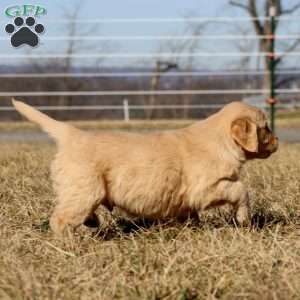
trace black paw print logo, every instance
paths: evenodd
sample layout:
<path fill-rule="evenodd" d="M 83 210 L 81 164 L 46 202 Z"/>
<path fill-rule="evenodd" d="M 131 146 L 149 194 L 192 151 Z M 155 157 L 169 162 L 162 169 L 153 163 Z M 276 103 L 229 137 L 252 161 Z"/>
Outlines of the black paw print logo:
<path fill-rule="evenodd" d="M 44 32 L 44 26 L 41 24 L 36 24 L 35 26 L 35 19 L 32 17 L 27 17 L 25 22 L 26 26 L 24 23 L 24 19 L 21 17 L 17 17 L 13 20 L 15 25 L 11 24 L 7 24 L 5 28 L 5 30 L 8 34 L 12 34 L 11 37 L 11 43 L 13 47 L 18 47 L 21 45 L 26 44 L 32 47 L 33 47 L 37 46 L 39 41 L 38 36 L 40 34 Z"/>

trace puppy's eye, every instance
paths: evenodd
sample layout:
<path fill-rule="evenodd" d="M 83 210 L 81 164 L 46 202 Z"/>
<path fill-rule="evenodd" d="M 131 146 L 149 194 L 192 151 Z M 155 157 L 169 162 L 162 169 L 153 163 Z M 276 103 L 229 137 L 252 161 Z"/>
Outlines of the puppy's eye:
<path fill-rule="evenodd" d="M 265 128 L 268 133 L 271 133 L 271 130 L 267 124 L 265 127 Z"/>

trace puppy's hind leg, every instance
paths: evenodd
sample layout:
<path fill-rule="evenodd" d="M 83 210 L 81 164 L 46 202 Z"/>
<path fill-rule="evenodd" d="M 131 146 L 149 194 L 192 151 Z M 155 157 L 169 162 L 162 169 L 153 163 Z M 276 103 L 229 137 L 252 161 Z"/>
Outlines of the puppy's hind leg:
<path fill-rule="evenodd" d="M 68 179 L 61 182 L 56 182 L 57 186 L 56 188 L 58 196 L 58 201 L 50 220 L 50 226 L 56 235 L 61 236 L 65 233 L 66 229 L 74 229 L 85 222 L 89 218 L 94 216 L 94 212 L 105 198 L 105 187 L 102 181 L 96 176 L 91 176 L 91 174 L 83 174 L 84 172 L 74 175 L 73 173 Z"/>

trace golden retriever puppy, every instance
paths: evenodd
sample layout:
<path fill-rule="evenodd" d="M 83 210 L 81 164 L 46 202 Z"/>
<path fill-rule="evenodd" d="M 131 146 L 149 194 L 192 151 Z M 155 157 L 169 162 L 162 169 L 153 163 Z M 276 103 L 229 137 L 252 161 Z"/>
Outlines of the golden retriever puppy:
<path fill-rule="evenodd" d="M 145 134 L 139 133 L 109 132 L 97 133 L 85 132 L 65 123 L 54 120 L 26 104 L 13 100 L 13 104 L 20 113 L 39 125 L 56 140 L 58 149 L 56 156 L 52 164 L 51 172 L 57 197 L 57 203 L 50 221 L 51 228 L 57 234 L 62 234 L 67 227 L 75 228 L 94 216 L 94 212 L 100 204 L 111 210 L 115 206 L 131 215 L 152 218 L 184 217 L 193 214 L 197 214 L 208 208 L 229 203 L 235 208 L 237 222 L 244 225 L 249 223 L 249 199 L 247 191 L 240 179 L 241 168 L 247 160 L 257 158 L 266 158 L 278 149 L 278 141 L 268 128 L 265 114 L 260 110 L 240 102 L 232 102 L 215 114 L 204 120 L 182 129 Z"/>

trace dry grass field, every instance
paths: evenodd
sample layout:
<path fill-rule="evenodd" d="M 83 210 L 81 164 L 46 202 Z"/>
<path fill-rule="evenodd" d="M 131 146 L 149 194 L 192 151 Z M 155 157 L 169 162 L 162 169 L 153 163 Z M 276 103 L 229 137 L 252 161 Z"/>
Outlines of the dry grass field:
<path fill-rule="evenodd" d="M 48 226 L 48 218 L 53 206 L 52 202 L 54 197 L 49 179 L 49 163 L 54 153 L 54 146 L 50 144 L 36 143 L 32 144 L 0 144 L 0 299 L 101 299 L 150 299 L 261 299 L 300 299 L 300 144 L 281 145 L 280 150 L 271 158 L 265 161 L 255 161 L 248 164 L 244 172 L 244 181 L 248 184 L 252 202 L 252 211 L 253 215 L 251 228 L 237 228 L 232 221 L 230 213 L 227 209 L 218 209 L 205 213 L 200 221 L 192 220 L 184 223 L 168 222 L 155 223 L 139 220 L 135 223 L 118 217 L 106 218 L 98 232 L 84 227 L 76 237 L 66 240 L 57 240 L 52 236 Z"/>

